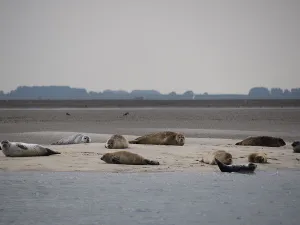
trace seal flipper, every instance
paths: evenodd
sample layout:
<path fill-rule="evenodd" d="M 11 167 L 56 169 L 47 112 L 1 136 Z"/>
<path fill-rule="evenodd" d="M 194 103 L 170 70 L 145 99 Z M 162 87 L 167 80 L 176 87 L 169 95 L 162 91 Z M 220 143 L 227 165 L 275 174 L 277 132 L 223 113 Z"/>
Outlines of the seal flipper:
<path fill-rule="evenodd" d="M 129 141 L 129 144 L 137 144 L 139 142 L 136 140 L 131 140 L 133 141 Z"/>
<path fill-rule="evenodd" d="M 219 161 L 215 156 L 215 160 L 221 172 L 232 172 L 231 167 L 233 166 L 228 166 Z"/>
<path fill-rule="evenodd" d="M 53 155 L 56 154 L 62 154 L 60 152 L 54 151 L 48 148 L 45 148 L 47 152 L 47 156 Z"/>
<path fill-rule="evenodd" d="M 17 143 L 16 146 L 24 150 L 28 150 L 29 149 L 25 146 L 21 144 Z"/>
<path fill-rule="evenodd" d="M 111 163 L 117 164 L 121 164 L 119 157 L 114 157 L 116 156 L 112 157 L 111 161 L 113 162 Z"/>
<path fill-rule="evenodd" d="M 159 165 L 161 164 L 157 161 L 154 161 L 146 159 L 144 160 L 146 164 L 151 165 Z"/>

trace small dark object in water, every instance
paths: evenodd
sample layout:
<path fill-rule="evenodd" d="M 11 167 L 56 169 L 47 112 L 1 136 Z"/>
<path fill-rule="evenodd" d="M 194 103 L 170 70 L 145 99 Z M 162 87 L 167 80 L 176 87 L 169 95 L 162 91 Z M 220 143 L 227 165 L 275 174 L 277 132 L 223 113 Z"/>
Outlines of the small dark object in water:
<path fill-rule="evenodd" d="M 125 116 L 129 115 L 129 112 L 127 112 L 122 115 Z"/>
<path fill-rule="evenodd" d="M 67 112 L 66 115 L 69 116 L 71 115 Z"/>
<path fill-rule="evenodd" d="M 254 171 L 257 167 L 257 165 L 253 163 L 249 163 L 248 165 L 226 165 L 221 162 L 216 158 L 215 157 L 215 161 L 216 161 L 219 168 L 221 172 L 227 172 L 232 173 L 230 172 L 245 173 L 253 173 Z"/>

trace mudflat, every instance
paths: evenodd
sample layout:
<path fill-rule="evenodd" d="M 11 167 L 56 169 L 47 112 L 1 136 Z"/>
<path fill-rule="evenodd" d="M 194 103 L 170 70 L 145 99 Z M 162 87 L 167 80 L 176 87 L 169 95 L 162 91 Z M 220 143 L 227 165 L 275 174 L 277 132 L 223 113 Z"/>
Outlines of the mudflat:
<path fill-rule="evenodd" d="M 268 164 L 258 164 L 258 170 L 273 170 L 287 168 L 300 169 L 300 156 L 292 151 L 291 142 L 300 138 L 300 108 L 281 107 L 243 108 L 228 107 L 220 108 L 187 107 L 169 108 L 158 107 L 146 108 L 122 108 L 79 108 L 7 109 L 0 109 L 0 140 L 19 141 L 42 144 L 62 153 L 61 155 L 45 157 L 17 158 L 9 158 L 0 153 L 0 169 L 6 171 L 22 171 L 27 170 L 50 171 L 91 171 L 114 172 L 152 172 L 175 171 L 218 171 L 217 167 L 204 164 L 200 162 L 202 155 L 213 150 L 226 150 L 233 155 L 234 163 L 247 163 L 247 154 L 257 151 L 262 151 L 268 154 Z M 164 146 L 130 145 L 129 151 L 136 153 L 153 160 L 157 160 L 162 164 L 158 166 L 136 166 L 107 164 L 99 159 L 103 153 L 117 151 L 104 149 L 104 143 L 110 135 L 117 133 L 124 135 L 129 139 L 148 133 L 164 130 L 182 131 L 187 137 L 185 146 Z M 235 146 L 235 143 L 250 135 L 270 135 L 283 138 L 287 145 L 279 148 L 244 146 Z M 52 142 L 77 132 L 86 133 L 92 137 L 92 143 L 62 146 L 51 146 Z M 122 116 L 127 111 L 128 115 Z"/>

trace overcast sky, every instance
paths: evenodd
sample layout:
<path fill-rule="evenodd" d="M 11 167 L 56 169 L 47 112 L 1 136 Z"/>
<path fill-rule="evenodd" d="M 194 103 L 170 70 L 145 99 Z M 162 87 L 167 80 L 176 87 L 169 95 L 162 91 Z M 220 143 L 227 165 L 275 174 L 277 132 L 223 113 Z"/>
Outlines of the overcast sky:
<path fill-rule="evenodd" d="M 300 0 L 206 0 L 70 0 L 0 0 L 0 90 L 9 91 L 20 85 L 66 85 L 85 88 L 89 91 L 102 91 L 106 89 L 120 89 L 130 91 L 134 89 L 155 89 L 165 93 L 173 91 L 180 93 L 186 90 L 192 90 L 196 93 L 247 93 L 252 86 L 291 88 L 300 86 Z"/>

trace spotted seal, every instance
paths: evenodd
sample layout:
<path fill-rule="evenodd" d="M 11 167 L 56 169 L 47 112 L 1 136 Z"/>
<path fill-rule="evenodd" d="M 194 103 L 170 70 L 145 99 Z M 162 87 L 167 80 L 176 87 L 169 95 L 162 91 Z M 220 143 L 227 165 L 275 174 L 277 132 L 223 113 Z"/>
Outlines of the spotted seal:
<path fill-rule="evenodd" d="M 253 163 L 267 163 L 267 154 L 262 152 L 256 152 L 254 153 L 250 153 L 248 156 L 248 162 Z"/>
<path fill-rule="evenodd" d="M 169 131 L 163 131 L 165 132 L 161 132 L 151 133 L 137 138 L 134 140 L 128 142 L 131 144 L 137 144 L 156 145 L 170 145 L 183 146 L 185 143 L 185 136 L 181 133 Z"/>
<path fill-rule="evenodd" d="M 294 153 L 300 153 L 300 141 L 294 141 L 291 145 L 293 148 Z"/>
<path fill-rule="evenodd" d="M 7 157 L 25 157 L 44 156 L 48 156 L 56 154 L 60 154 L 60 152 L 55 151 L 37 144 L 26 143 L 20 142 L 11 142 L 7 140 L 3 140 L 1 143 L 1 148 L 3 152 L 3 154 Z"/>
<path fill-rule="evenodd" d="M 225 172 L 232 173 L 230 172 L 243 173 L 253 173 L 257 167 L 257 165 L 253 163 L 249 163 L 248 165 L 226 165 L 221 162 L 216 158 L 216 162 L 221 172 Z"/>
<path fill-rule="evenodd" d="M 87 143 L 91 143 L 91 138 L 89 136 L 79 133 L 77 134 L 76 134 L 63 138 L 58 141 L 51 144 L 52 145 L 65 145 L 74 144 Z"/>
<path fill-rule="evenodd" d="M 105 148 L 112 149 L 124 149 L 129 147 L 129 144 L 127 139 L 123 136 L 118 134 L 115 134 L 113 135 L 109 138 L 105 144 Z"/>
<path fill-rule="evenodd" d="M 159 162 L 157 161 L 153 161 L 145 158 L 137 154 L 126 151 L 116 151 L 118 152 L 106 153 L 101 157 L 101 160 L 107 163 L 112 164 L 118 164 L 137 165 L 159 165 Z"/>
<path fill-rule="evenodd" d="M 241 141 L 236 143 L 235 145 L 251 146 L 255 146 L 272 147 L 279 147 L 284 146 L 286 145 L 285 141 L 281 138 L 268 136 L 258 136 L 254 137 L 249 137 Z"/>
<path fill-rule="evenodd" d="M 216 158 L 217 158 L 223 163 L 227 165 L 233 164 L 232 163 L 232 155 L 229 153 L 223 150 L 216 150 L 218 151 L 213 151 L 208 153 L 203 156 L 201 162 L 212 165 L 216 165 L 215 157 Z"/>

